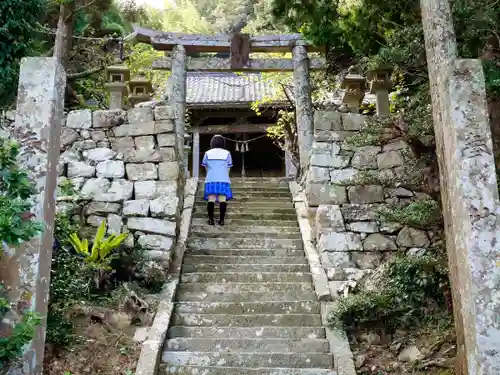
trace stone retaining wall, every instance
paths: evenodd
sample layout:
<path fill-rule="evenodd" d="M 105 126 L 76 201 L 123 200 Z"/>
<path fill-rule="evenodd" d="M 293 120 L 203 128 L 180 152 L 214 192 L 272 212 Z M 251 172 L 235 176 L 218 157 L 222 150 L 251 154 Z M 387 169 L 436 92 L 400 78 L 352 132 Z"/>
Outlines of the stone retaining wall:
<path fill-rule="evenodd" d="M 73 206 L 74 197 L 66 196 L 62 187 L 65 180 L 69 180 L 79 193 L 78 199 L 83 202 L 82 213 L 88 225 L 98 227 L 103 219 L 107 219 L 109 233 L 117 233 L 127 231 L 132 233 L 126 245 L 130 247 L 137 245 L 149 250 L 149 255 L 153 258 L 168 260 L 178 234 L 184 194 L 185 175 L 180 170 L 173 113 L 169 106 L 160 106 L 155 108 L 147 107 L 134 108 L 127 111 L 119 110 L 101 110 L 93 111 L 86 109 L 69 112 L 64 120 L 61 137 L 61 154 L 59 162 L 58 199 L 58 211 Z M 7 129 L 14 118 L 15 112 L 3 115 L 2 128 Z"/>
<path fill-rule="evenodd" d="M 429 198 L 427 194 L 415 192 L 403 187 L 396 188 L 383 182 L 409 173 L 406 167 L 415 159 L 409 146 L 403 140 L 395 140 L 383 146 L 373 146 L 353 147 L 345 140 L 358 133 L 365 123 L 366 116 L 355 114 L 344 114 L 334 111 L 320 111 L 315 113 L 315 128 L 314 141 L 305 186 L 305 192 L 309 207 L 315 214 L 315 236 L 318 251 L 330 282 L 330 289 L 334 295 L 343 290 L 347 281 L 357 281 L 368 271 L 376 268 L 389 259 L 398 251 L 413 253 L 422 253 L 432 245 L 434 233 L 404 226 L 398 223 L 385 222 L 379 212 L 384 207 L 391 209 L 394 205 L 409 203 L 416 200 Z"/>

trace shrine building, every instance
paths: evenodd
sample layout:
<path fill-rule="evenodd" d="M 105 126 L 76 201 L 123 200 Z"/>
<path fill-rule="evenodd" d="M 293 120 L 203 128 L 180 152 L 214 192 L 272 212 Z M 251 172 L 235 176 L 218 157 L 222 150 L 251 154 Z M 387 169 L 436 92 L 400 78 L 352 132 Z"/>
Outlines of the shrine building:
<path fill-rule="evenodd" d="M 292 110 L 287 100 L 280 99 L 275 87 L 263 79 L 260 73 L 238 74 L 230 72 L 188 72 L 186 88 L 186 107 L 189 112 L 192 137 L 192 145 L 189 160 L 189 167 L 190 175 L 203 177 L 205 171 L 200 166 L 203 155 L 209 148 L 210 141 L 213 135 L 218 134 L 223 135 L 226 139 L 226 148 L 232 153 L 233 165 L 232 174 L 236 176 L 259 177 L 286 176 L 284 152 L 266 134 L 267 127 L 275 125 L 279 110 Z M 257 102 L 262 102 L 257 113 L 251 105 Z"/>

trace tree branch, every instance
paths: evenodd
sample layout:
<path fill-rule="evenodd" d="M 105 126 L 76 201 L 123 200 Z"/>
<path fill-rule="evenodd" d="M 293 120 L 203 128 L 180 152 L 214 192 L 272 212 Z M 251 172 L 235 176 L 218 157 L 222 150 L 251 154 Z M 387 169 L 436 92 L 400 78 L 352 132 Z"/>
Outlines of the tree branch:
<path fill-rule="evenodd" d="M 74 80 L 84 78 L 88 76 L 92 75 L 101 71 L 105 69 L 105 66 L 97 66 L 99 67 L 92 68 L 88 70 L 82 72 L 69 74 L 67 76 L 67 80 Z"/>
<path fill-rule="evenodd" d="M 51 47 L 49 51 L 47 51 L 44 55 L 44 57 L 52 57 L 54 51 L 54 47 L 55 46 Z"/>
<path fill-rule="evenodd" d="M 291 106 L 295 108 L 295 103 L 287 89 L 286 85 L 281 82 L 279 82 L 287 99 L 291 105 Z"/>
<path fill-rule="evenodd" d="M 82 10 L 91 6 L 97 2 L 97 0 L 93 0 L 88 3 L 77 8 L 73 11 L 71 15 L 68 16 L 67 20 L 73 15 L 77 13 L 81 10 Z M 74 1 L 76 0 L 72 0 Z"/>

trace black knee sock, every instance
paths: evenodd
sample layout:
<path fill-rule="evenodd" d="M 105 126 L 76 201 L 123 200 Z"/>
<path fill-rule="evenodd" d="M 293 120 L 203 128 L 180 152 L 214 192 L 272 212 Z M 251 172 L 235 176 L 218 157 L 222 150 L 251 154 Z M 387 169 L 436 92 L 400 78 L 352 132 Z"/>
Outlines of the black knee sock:
<path fill-rule="evenodd" d="M 224 225 L 224 220 L 227 207 L 227 203 L 225 202 L 221 202 L 220 205 L 220 218 L 219 223 L 220 225 Z"/>
<path fill-rule="evenodd" d="M 207 208 L 209 220 L 209 224 L 212 225 L 214 225 L 214 211 L 215 203 L 213 202 L 208 202 L 207 204 Z"/>

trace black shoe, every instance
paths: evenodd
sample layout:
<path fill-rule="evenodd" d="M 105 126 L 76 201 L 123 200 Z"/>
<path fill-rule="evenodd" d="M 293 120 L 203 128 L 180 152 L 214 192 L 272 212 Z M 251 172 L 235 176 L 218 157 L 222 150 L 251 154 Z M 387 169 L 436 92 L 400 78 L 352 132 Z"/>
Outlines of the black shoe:
<path fill-rule="evenodd" d="M 224 221 L 225 215 L 227 208 L 227 203 L 225 202 L 221 202 L 220 205 L 220 216 L 219 225 L 224 226 Z"/>
<path fill-rule="evenodd" d="M 213 202 L 208 202 L 207 205 L 207 210 L 209 219 L 208 224 L 211 225 L 215 225 L 214 216 L 214 211 L 215 203 Z"/>

